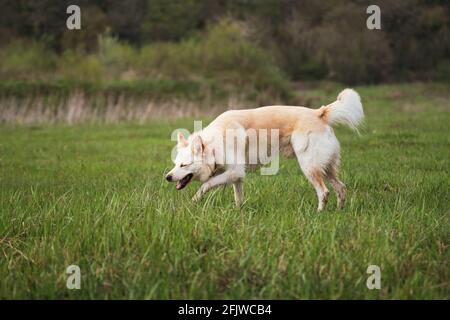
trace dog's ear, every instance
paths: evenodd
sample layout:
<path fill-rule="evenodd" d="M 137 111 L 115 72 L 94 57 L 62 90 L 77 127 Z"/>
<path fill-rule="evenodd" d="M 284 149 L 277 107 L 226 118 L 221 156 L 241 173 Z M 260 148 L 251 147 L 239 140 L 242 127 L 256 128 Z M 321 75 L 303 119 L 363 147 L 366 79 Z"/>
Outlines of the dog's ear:
<path fill-rule="evenodd" d="M 192 143 L 193 149 L 193 151 L 195 155 L 199 155 L 203 153 L 203 150 L 204 148 L 202 139 L 198 134 L 194 139 Z"/>
<path fill-rule="evenodd" d="M 177 138 L 178 140 L 178 147 L 186 147 L 188 144 L 188 142 L 184 136 L 182 132 L 178 132 Z"/>

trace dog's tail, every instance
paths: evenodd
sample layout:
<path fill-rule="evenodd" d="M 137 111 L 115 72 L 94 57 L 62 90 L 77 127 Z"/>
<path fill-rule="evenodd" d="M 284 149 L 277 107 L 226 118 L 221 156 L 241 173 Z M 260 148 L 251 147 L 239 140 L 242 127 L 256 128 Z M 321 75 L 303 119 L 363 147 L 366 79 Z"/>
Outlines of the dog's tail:
<path fill-rule="evenodd" d="M 331 125 L 338 124 L 343 124 L 348 126 L 353 130 L 357 131 L 358 126 L 360 125 L 364 117 L 363 109 L 360 97 L 358 93 L 352 89 L 347 88 L 341 92 L 338 96 L 336 101 L 326 106 L 324 106 L 317 110 L 318 116 L 326 122 Z"/>

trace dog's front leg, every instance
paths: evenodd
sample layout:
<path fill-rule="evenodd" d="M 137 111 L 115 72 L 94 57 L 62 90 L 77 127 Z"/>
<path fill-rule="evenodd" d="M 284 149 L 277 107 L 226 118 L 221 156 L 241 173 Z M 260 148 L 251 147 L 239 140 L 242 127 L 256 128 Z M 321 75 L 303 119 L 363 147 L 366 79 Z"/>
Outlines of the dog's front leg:
<path fill-rule="evenodd" d="M 211 188 L 221 185 L 227 184 L 232 182 L 233 181 L 229 181 L 229 174 L 226 172 L 223 173 L 210 179 L 201 185 L 201 186 L 195 194 L 193 198 L 192 197 L 193 202 L 197 202 L 200 201 L 204 194 L 208 192 Z"/>
<path fill-rule="evenodd" d="M 196 193 L 192 199 L 194 202 L 198 202 L 203 196 L 207 192 L 212 188 L 222 185 L 233 183 L 240 181 L 244 178 L 245 172 L 243 167 L 235 167 L 230 169 L 218 175 L 213 177 L 204 183 L 202 185 Z M 242 187 L 239 189 L 242 190 Z"/>
<path fill-rule="evenodd" d="M 234 193 L 234 197 L 237 209 L 238 208 L 240 208 L 242 206 L 244 194 L 243 196 L 243 181 L 244 180 L 240 179 L 233 183 Z"/>

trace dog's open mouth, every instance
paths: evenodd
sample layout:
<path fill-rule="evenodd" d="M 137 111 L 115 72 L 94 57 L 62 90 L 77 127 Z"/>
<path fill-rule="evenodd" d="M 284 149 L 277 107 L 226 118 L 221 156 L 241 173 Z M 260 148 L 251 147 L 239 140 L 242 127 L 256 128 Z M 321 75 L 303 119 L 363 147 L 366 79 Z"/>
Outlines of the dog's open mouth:
<path fill-rule="evenodd" d="M 193 174 L 188 174 L 182 179 L 178 181 L 176 185 L 176 189 L 179 190 L 183 189 L 191 180 L 193 176 Z"/>

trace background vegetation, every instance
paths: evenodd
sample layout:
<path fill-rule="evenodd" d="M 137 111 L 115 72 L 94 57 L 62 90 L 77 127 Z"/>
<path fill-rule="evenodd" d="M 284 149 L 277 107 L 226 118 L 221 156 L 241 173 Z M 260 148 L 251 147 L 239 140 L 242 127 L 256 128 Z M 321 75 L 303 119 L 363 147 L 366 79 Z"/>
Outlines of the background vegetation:
<path fill-rule="evenodd" d="M 301 91 L 313 81 L 338 81 L 347 85 L 418 81 L 433 81 L 450 82 L 450 14 L 446 1 L 405 0 L 380 2 L 382 30 L 367 30 L 366 25 L 368 1 L 353 1 L 231 0 L 188 0 L 184 1 L 140 0 L 54 1 L 2 0 L 0 14 L 0 121 L 25 123 L 34 122 L 66 122 L 143 120 L 160 116 L 159 110 L 165 109 L 165 116 L 209 114 L 228 108 L 275 104 L 310 105 Z M 81 8 L 81 30 L 67 30 L 66 25 L 68 4 L 78 4 Z"/>
<path fill-rule="evenodd" d="M 267 0 L 255 1 L 189 0 L 183 1 L 141 0 L 53 1 L 3 0 L 0 23 L 0 80 L 56 80 L 96 81 L 151 79 L 179 79 L 214 80 L 239 88 L 243 85 L 279 93 L 286 89 L 286 80 L 335 80 L 349 84 L 420 80 L 450 80 L 449 6 L 446 1 L 413 0 L 381 1 L 382 29 L 373 31 L 366 28 L 366 9 L 371 1 L 348 1 L 342 0 L 318 1 Z M 82 29 L 75 31 L 66 29 L 66 6 L 77 3 L 82 9 Z"/>

